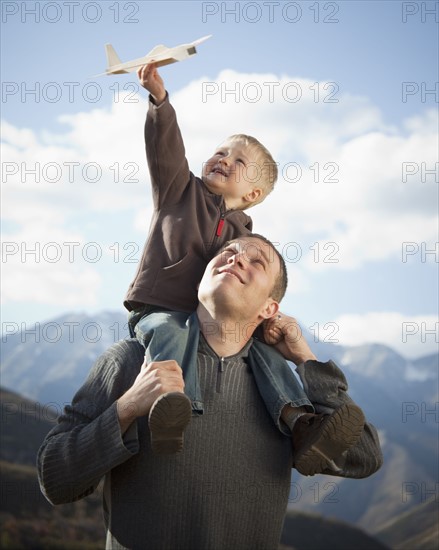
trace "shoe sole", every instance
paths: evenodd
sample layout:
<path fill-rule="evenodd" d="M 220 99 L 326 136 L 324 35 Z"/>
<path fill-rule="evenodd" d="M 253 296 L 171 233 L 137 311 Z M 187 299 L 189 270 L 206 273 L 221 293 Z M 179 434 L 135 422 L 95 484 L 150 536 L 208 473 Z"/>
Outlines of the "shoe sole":
<path fill-rule="evenodd" d="M 185 394 L 178 392 L 171 392 L 160 396 L 154 403 L 150 411 L 148 420 L 151 437 L 151 446 L 154 453 L 161 454 L 171 454 L 181 452 L 183 448 L 184 434 L 184 430 L 190 421 L 192 413 L 191 401 Z"/>
<path fill-rule="evenodd" d="M 321 473 L 325 470 L 331 470 L 335 473 L 342 471 L 334 462 L 342 453 L 350 448 L 358 442 L 363 431 L 365 420 L 364 414 L 360 408 L 353 404 L 348 403 L 343 405 L 325 420 L 322 424 L 321 430 L 316 435 L 313 441 L 296 456 L 294 465 L 295 469 L 303 475 L 310 476 Z"/>

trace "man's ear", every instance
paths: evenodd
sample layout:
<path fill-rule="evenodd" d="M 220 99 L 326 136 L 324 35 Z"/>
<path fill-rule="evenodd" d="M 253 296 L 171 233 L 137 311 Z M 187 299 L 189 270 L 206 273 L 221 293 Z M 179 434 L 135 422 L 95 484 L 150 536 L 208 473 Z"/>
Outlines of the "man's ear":
<path fill-rule="evenodd" d="M 263 192 L 261 188 L 253 188 L 252 190 L 243 197 L 243 200 L 249 203 L 252 203 L 257 201 L 261 196 Z"/>
<path fill-rule="evenodd" d="M 279 303 L 274 300 L 272 299 L 274 298 L 269 298 L 262 309 L 260 314 L 263 319 L 269 319 L 276 315 L 280 308 Z"/>

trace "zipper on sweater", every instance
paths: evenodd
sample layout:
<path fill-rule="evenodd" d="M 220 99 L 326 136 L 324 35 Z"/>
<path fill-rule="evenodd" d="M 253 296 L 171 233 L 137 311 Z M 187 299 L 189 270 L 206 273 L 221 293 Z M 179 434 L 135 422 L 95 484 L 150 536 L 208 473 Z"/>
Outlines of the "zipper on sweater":
<path fill-rule="evenodd" d="M 222 213 L 217 226 L 216 233 L 215 232 L 216 237 L 220 237 L 221 236 L 225 221 L 224 219 L 225 215 L 225 213 Z"/>
<path fill-rule="evenodd" d="M 222 374 L 224 370 L 224 359 L 222 356 L 219 361 L 217 374 L 216 387 L 216 391 L 217 393 L 221 393 L 221 384 Z"/>

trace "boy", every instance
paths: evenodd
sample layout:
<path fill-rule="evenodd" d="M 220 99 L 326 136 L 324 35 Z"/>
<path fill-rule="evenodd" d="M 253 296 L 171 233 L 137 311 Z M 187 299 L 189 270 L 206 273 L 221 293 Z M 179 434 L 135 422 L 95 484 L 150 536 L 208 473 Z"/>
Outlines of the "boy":
<path fill-rule="evenodd" d="M 186 323 L 189 316 L 197 307 L 197 287 L 207 263 L 226 242 L 251 233 L 252 225 L 251 219 L 244 210 L 264 200 L 273 187 L 277 176 L 277 167 L 270 153 L 254 138 L 242 135 L 230 136 L 203 166 L 202 179 L 196 178 L 189 170 L 180 131 L 163 82 L 153 63 L 139 69 L 138 74 L 141 85 L 150 92 L 150 103 L 145 129 L 146 150 L 153 192 L 154 210 L 150 231 L 136 275 L 127 293 L 124 304 L 131 313 L 129 322 L 131 334 L 135 334 L 145 348 L 148 362 L 174 359 L 185 371 L 185 366 L 196 360 L 191 351 L 194 347 L 188 344 L 189 335 Z M 313 411 L 313 407 L 286 363 L 276 352 L 260 344 L 259 350 L 267 366 L 267 375 L 260 390 L 276 424 L 283 431 L 280 418 L 292 429 L 298 417 Z M 190 420 L 192 411 L 201 412 L 197 398 L 197 390 L 185 378 L 185 393 L 170 393 L 162 395 L 154 404 L 149 415 L 152 449 L 159 453 L 172 453 L 182 450 L 184 429 Z M 360 411 L 348 439 L 347 448 L 356 442 L 363 427 L 364 418 Z M 288 405 L 279 410 L 280 394 Z M 331 419 L 335 430 L 338 425 L 339 419 Z M 307 467 L 302 469 L 306 476 Z"/>

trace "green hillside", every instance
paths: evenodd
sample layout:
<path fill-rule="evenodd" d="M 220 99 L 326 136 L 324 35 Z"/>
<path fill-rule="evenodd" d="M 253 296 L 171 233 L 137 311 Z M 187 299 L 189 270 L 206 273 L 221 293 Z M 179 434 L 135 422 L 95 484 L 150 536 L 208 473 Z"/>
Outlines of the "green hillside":
<path fill-rule="evenodd" d="M 51 409 L 31 401 L 11 392 L 2 390 L 0 394 L 1 398 L 1 416 L 2 420 L 0 446 L 0 549 L 5 550 L 33 549 L 50 550 L 98 550 L 105 546 L 105 537 L 102 516 L 100 491 L 76 503 L 57 507 L 53 507 L 40 492 L 35 464 L 37 452 L 44 438 L 55 422 L 55 415 Z"/>
<path fill-rule="evenodd" d="M 4 550 L 34 549 L 49 550 L 101 550 L 105 545 L 105 538 L 101 508 L 101 496 L 99 492 L 73 504 L 54 507 L 47 501 L 40 491 L 35 467 L 8 463 L 1 461 L 0 466 L 0 484 L 2 488 L 0 499 L 0 547 Z"/>
<path fill-rule="evenodd" d="M 36 453 L 42 441 L 55 422 L 56 416 L 51 408 L 24 398 L 10 391 L 0 390 L 1 406 L 0 410 L 1 418 L 1 437 L 0 460 L 8 461 L 21 464 L 35 465 L 35 459 Z"/>
<path fill-rule="evenodd" d="M 102 513 L 102 493 L 100 489 L 88 497 L 73 504 L 52 507 L 40 492 L 35 464 L 37 451 L 47 433 L 53 425 L 56 417 L 51 410 L 8 391 L 1 391 L 1 403 L 2 424 L 0 453 L 0 548 L 7 550 L 29 549 L 54 550 L 96 550 L 105 547 L 105 537 Z M 327 519 L 317 515 L 300 512 L 300 506 L 286 515 L 281 547 L 286 550 L 379 550 L 391 549 L 412 550 L 429 550 L 437 547 L 437 504 L 427 503 L 402 516 L 398 516 L 379 533 L 380 542 L 352 525 L 333 519 Z"/>
<path fill-rule="evenodd" d="M 312 514 L 289 511 L 285 518 L 284 527 L 281 542 L 287 548 L 291 547 L 295 550 L 387 550 L 390 548 L 383 543 L 371 537 L 361 530 L 338 520 L 333 520 Z"/>
<path fill-rule="evenodd" d="M 400 516 L 382 528 L 376 535 L 383 542 L 391 545 L 396 550 L 437 550 L 439 546 L 439 509 L 437 497 L 433 499 L 434 495 L 429 495 L 429 499 L 406 514 Z"/>

